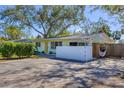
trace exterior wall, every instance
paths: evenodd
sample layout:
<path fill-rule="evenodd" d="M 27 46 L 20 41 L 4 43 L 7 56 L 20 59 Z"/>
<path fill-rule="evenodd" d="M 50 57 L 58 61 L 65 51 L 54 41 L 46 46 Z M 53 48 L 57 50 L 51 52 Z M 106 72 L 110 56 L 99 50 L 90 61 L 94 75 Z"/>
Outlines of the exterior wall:
<path fill-rule="evenodd" d="M 82 42 L 82 40 L 66 40 L 64 41 L 60 41 L 62 42 L 62 46 L 69 46 L 69 43 L 72 42 Z M 51 42 L 58 42 L 56 41 L 49 41 L 48 44 L 48 53 L 53 52 L 51 53 L 56 53 L 56 49 L 51 49 Z"/>
<path fill-rule="evenodd" d="M 55 53 L 56 53 L 56 49 L 51 49 L 51 42 L 49 42 L 48 45 L 48 53 L 52 52 Z"/>
<path fill-rule="evenodd" d="M 39 49 L 36 51 L 41 52 L 45 51 L 45 46 L 44 42 L 41 42 L 41 46 L 36 48 Z"/>
<path fill-rule="evenodd" d="M 64 46 L 69 46 L 69 41 L 65 41 L 61 44 Z"/>
<path fill-rule="evenodd" d="M 56 57 L 61 58 L 69 59 L 83 61 L 88 61 L 93 59 L 92 54 L 92 46 L 58 46 L 56 49 Z"/>
<path fill-rule="evenodd" d="M 56 53 L 56 49 L 51 49 L 51 43 L 52 41 L 48 43 L 48 53 L 51 52 Z M 69 46 L 69 41 L 60 41 L 62 42 L 62 46 Z M 53 40 L 53 42 L 54 42 L 54 41 Z"/>

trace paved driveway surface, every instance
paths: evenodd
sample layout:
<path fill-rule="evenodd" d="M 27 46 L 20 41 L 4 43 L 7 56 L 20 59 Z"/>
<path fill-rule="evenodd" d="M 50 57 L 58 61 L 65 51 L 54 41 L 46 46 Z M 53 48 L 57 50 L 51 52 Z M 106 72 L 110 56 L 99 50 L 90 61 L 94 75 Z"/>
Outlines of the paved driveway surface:
<path fill-rule="evenodd" d="M 0 63 L 0 87 L 41 87 L 39 88 L 48 87 L 46 88 L 53 87 L 65 87 L 65 88 L 69 87 L 73 88 L 82 87 L 124 87 L 124 77 L 122 73 L 124 73 L 124 60 L 116 59 L 103 59 L 90 62 L 86 63 L 79 63 L 67 61 L 58 60 L 52 59 L 43 58 L 41 59 L 29 59 L 15 60 L 11 62 L 6 62 Z"/>

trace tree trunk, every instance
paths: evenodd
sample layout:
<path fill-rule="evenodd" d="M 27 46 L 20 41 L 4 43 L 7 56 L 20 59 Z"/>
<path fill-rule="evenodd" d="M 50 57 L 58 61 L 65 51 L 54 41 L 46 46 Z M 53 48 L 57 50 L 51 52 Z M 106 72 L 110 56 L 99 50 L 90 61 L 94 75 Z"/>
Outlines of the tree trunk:
<path fill-rule="evenodd" d="M 46 39 L 48 38 L 48 35 L 46 34 L 45 33 L 43 37 Z"/>

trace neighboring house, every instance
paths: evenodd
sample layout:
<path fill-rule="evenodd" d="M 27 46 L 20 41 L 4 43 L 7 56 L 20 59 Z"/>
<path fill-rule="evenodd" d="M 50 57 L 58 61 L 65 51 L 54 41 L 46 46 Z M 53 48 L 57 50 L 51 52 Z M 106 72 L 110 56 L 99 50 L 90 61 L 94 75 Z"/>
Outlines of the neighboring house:
<path fill-rule="evenodd" d="M 101 33 L 89 35 L 79 34 L 81 35 L 74 35 L 63 37 L 58 38 L 54 38 L 42 39 L 44 38 L 34 40 L 34 43 L 35 41 L 37 47 L 37 51 L 41 52 L 48 53 L 52 54 L 53 52 L 53 54 L 56 53 L 56 47 L 59 46 L 78 46 L 91 45 L 93 43 L 113 43 L 113 40 L 109 38 L 106 34 L 101 32 Z"/>

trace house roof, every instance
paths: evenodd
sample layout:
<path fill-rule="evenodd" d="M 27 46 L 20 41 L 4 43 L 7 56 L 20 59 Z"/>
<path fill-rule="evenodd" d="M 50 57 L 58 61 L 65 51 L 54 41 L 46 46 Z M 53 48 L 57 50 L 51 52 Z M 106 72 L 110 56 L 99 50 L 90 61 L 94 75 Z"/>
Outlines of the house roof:
<path fill-rule="evenodd" d="M 72 40 L 77 39 L 75 40 L 80 39 L 90 38 L 88 36 L 84 35 L 73 35 L 64 37 L 53 38 L 49 38 L 45 40 L 67 40 L 65 39 L 69 40 Z"/>
<path fill-rule="evenodd" d="M 90 36 L 92 40 L 93 43 L 114 43 L 114 41 L 104 33 L 97 33 L 99 34 L 94 34 Z"/>
<path fill-rule="evenodd" d="M 29 39 L 21 39 L 19 40 L 12 40 L 12 42 L 22 42 L 31 43 L 33 41 Z"/>
<path fill-rule="evenodd" d="M 113 43 L 114 41 L 104 33 L 97 33 L 99 34 L 85 35 L 86 34 L 73 35 L 64 37 L 56 38 L 50 38 L 44 40 L 81 40 L 89 38 L 93 43 Z"/>

